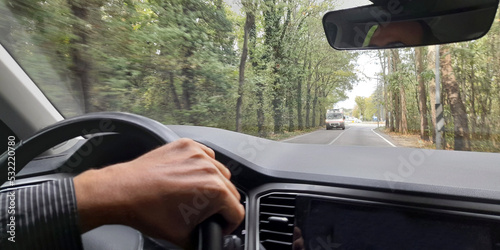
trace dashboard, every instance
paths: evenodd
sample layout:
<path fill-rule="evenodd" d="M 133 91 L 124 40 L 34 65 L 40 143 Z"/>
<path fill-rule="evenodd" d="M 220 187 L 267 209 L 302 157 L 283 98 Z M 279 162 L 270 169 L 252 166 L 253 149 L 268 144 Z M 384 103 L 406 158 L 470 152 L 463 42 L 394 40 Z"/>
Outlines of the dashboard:
<path fill-rule="evenodd" d="M 219 129 L 181 126 L 168 126 L 180 136 L 194 139 L 214 148 L 217 158 L 232 170 L 234 183 L 247 194 L 246 217 L 246 249 L 452 249 L 500 249 L 500 185 L 496 176 L 500 176 L 500 157 L 496 154 L 470 152 L 436 151 L 406 148 L 343 147 L 320 145 L 290 144 L 270 141 Z"/>
<path fill-rule="evenodd" d="M 312 249 L 500 249 L 500 186 L 498 181 L 500 157 L 496 154 L 469 152 L 433 151 L 403 148 L 339 147 L 323 145 L 291 144 L 271 141 L 251 136 L 213 128 L 182 126 L 167 126 L 181 137 L 192 138 L 214 149 L 217 159 L 232 171 L 232 180 L 242 195 L 242 202 L 246 209 L 246 220 L 232 235 L 244 249 Z M 101 166 L 132 159 L 156 146 L 137 138 L 129 138 L 125 135 L 109 134 L 99 135 L 102 142 L 91 156 L 77 158 L 88 150 L 90 139 L 81 139 L 69 150 L 60 155 L 39 157 L 24 168 L 19 174 L 18 185 L 29 185 L 56 178 L 75 175 L 91 166 Z M 167 243 L 141 235 L 144 249 L 178 249 Z"/>
<path fill-rule="evenodd" d="M 500 249 L 500 217 L 494 213 L 473 211 L 479 204 L 439 199 L 427 198 L 425 204 L 408 195 L 391 195 L 374 192 L 354 192 L 348 189 L 319 186 L 314 187 L 297 184 L 270 184 L 261 189 L 260 195 L 255 196 L 255 204 L 248 215 L 252 222 L 258 221 L 258 224 L 251 226 L 255 245 L 249 242 L 249 249 Z M 384 195 L 384 200 L 379 198 Z"/>

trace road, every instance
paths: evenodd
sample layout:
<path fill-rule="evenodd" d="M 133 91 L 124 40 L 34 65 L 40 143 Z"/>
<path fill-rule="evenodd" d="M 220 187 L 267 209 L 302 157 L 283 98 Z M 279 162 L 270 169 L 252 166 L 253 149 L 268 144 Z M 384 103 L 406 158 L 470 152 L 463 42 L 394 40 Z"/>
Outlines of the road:
<path fill-rule="evenodd" d="M 337 129 L 329 130 L 324 129 L 305 134 L 284 140 L 284 142 L 293 143 L 316 144 L 341 145 L 346 146 L 363 146 L 386 147 L 396 147 L 396 144 L 390 139 L 392 138 L 373 130 L 377 128 L 377 124 L 358 124 L 355 123 L 351 124 L 346 124 L 346 130 Z"/>

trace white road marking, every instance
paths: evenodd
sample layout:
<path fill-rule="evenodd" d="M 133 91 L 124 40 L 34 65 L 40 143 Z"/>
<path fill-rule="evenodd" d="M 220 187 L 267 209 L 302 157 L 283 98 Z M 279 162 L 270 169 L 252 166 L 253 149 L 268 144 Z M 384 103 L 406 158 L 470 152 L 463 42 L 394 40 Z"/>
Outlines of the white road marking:
<path fill-rule="evenodd" d="M 351 128 L 349 127 L 347 128 L 341 133 L 332 141 L 329 143 L 328 144 L 328 145 L 332 145 L 336 140 L 340 138 L 343 134 L 344 133 Z"/>
<path fill-rule="evenodd" d="M 398 147 L 396 146 L 385 138 L 373 130 L 376 128 L 373 128 L 372 131 L 373 132 L 389 144 L 393 147 Z"/>

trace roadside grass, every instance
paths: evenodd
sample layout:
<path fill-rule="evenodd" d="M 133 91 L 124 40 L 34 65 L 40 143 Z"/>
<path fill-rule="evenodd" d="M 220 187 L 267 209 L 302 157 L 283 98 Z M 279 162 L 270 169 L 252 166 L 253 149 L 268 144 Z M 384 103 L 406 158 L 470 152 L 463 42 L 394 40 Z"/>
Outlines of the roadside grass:
<path fill-rule="evenodd" d="M 296 130 L 292 132 L 286 131 L 284 133 L 280 134 L 271 133 L 266 136 L 265 138 L 272 140 L 280 141 L 283 140 L 297 136 L 308 133 L 316 131 L 322 128 L 324 129 L 324 127 L 321 127 L 317 126 L 319 127 L 314 127 L 301 130 Z"/>
<path fill-rule="evenodd" d="M 392 132 L 385 128 L 385 126 L 383 127 L 377 128 L 377 131 L 385 134 L 395 141 L 398 146 L 404 147 L 408 147 L 428 149 L 436 149 L 435 144 L 431 141 L 425 141 L 421 139 L 418 131 L 411 131 L 407 134 L 404 134 L 396 132 Z M 473 137 L 471 140 L 471 151 L 480 152 L 485 152 L 500 153 L 500 145 L 494 141 L 490 139 L 478 139 Z M 445 144 L 446 142 L 445 150 L 454 150 L 453 143 L 453 133 L 446 133 Z"/>
<path fill-rule="evenodd" d="M 397 146 L 404 147 L 418 148 L 427 149 L 435 149 L 435 144 L 431 141 L 425 141 L 421 139 L 419 134 L 415 132 L 409 132 L 408 134 L 404 134 L 396 132 L 392 132 L 385 128 L 385 126 L 382 126 L 376 129 L 376 130 L 389 136 L 392 140 L 396 142 Z"/>

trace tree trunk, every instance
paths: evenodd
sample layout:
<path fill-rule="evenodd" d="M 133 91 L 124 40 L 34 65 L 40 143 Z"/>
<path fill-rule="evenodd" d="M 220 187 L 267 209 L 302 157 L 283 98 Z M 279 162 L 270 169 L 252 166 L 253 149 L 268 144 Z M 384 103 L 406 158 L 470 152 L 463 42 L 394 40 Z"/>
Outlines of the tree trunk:
<path fill-rule="evenodd" d="M 401 127 L 400 132 L 404 133 L 402 134 L 407 134 L 408 132 L 407 112 L 406 97 L 404 86 L 403 87 L 401 82 L 400 91 L 401 109 Z"/>
<path fill-rule="evenodd" d="M 95 111 L 91 101 L 92 95 L 91 91 L 92 89 L 90 73 L 91 66 L 89 61 L 85 54 L 85 50 L 88 45 L 88 37 L 86 29 L 82 23 L 88 22 L 89 14 L 86 4 L 76 0 L 68 0 L 68 3 L 73 15 L 82 20 L 74 23 L 73 26 L 75 38 L 72 38 L 70 42 L 73 45 L 70 51 L 70 54 L 73 64 L 70 69 L 75 77 L 75 81 L 82 89 L 85 113 Z"/>
<path fill-rule="evenodd" d="M 422 73 L 424 72 L 423 57 L 423 52 L 424 52 L 422 47 L 417 47 L 419 48 L 415 48 L 415 53 L 417 73 L 418 89 L 418 101 L 420 112 L 420 138 L 423 140 L 429 140 L 429 137 L 427 133 L 428 125 L 428 121 L 427 117 L 428 111 L 427 106 L 426 93 L 425 82 Z"/>
<path fill-rule="evenodd" d="M 192 107 L 195 103 L 194 96 L 196 92 L 195 79 L 194 81 L 195 75 L 192 65 L 191 58 L 194 55 L 195 47 L 192 40 L 191 42 L 188 38 L 184 38 L 184 44 L 182 48 L 183 53 L 183 57 L 181 69 L 181 73 L 183 77 L 182 88 L 183 105 L 186 110 L 192 110 Z M 196 124 L 197 117 L 190 114 L 188 121 L 193 124 Z M 190 14 L 188 8 L 183 8 L 183 14 L 187 16 Z"/>
<path fill-rule="evenodd" d="M 395 101 L 393 92 L 392 88 L 392 83 L 388 81 L 388 91 L 387 95 L 389 108 L 390 111 L 388 115 L 389 123 L 389 128 L 392 133 L 396 130 L 395 117 L 396 119 L 396 112 Z M 388 74 L 388 76 L 391 76 L 394 71 L 393 66 L 392 54 L 389 50 L 387 53 Z"/>
<path fill-rule="evenodd" d="M 304 78 L 303 76 L 300 76 L 297 82 L 297 93 L 296 100 L 297 110 L 298 126 L 298 130 L 303 130 L 304 128 L 304 124 L 302 114 L 302 82 Z M 308 50 L 306 46 L 305 56 L 303 65 L 302 72 L 306 72 L 306 68 L 308 56 Z"/>
<path fill-rule="evenodd" d="M 244 90 L 245 72 L 245 67 L 247 59 L 248 51 L 248 39 L 250 30 L 254 22 L 255 22 L 253 13 L 247 10 L 245 23 L 244 28 L 244 38 L 242 52 L 240 60 L 239 70 L 238 91 L 238 97 L 236 105 L 236 124 L 235 128 L 236 132 L 241 132 L 241 111 L 242 107 Z"/>
<path fill-rule="evenodd" d="M 401 118 L 400 120 L 401 111 L 400 113 L 401 107 L 400 109 L 399 91 L 393 91 L 394 112 L 394 116 L 395 120 L 394 128 L 396 132 L 401 132 Z"/>
<path fill-rule="evenodd" d="M 434 76 L 429 82 L 429 92 L 431 120 L 433 129 L 432 130 L 432 134 L 433 140 L 435 143 L 436 139 L 436 111 L 435 107 L 436 101 L 436 84 Z M 435 61 L 436 53 L 435 46 L 428 46 L 427 61 L 428 62 L 427 67 L 428 70 L 435 71 Z"/>
<path fill-rule="evenodd" d="M 257 106 L 256 110 L 258 134 L 260 137 L 264 137 L 266 133 L 265 130 L 265 116 L 264 109 L 265 105 L 264 96 L 264 85 L 259 79 L 256 83 L 256 88 L 255 94 L 257 102 Z M 248 51 L 249 49 L 250 60 L 252 67 L 254 71 L 257 76 L 264 70 L 262 66 L 258 64 L 260 59 L 255 54 L 256 46 L 257 42 L 256 37 L 256 31 L 255 16 L 252 12 L 253 22 L 250 23 L 250 27 L 248 35 L 249 42 Z"/>
<path fill-rule="evenodd" d="M 403 81 L 401 74 L 399 74 L 398 79 L 399 97 L 398 95 L 399 103 L 398 108 L 399 106 L 398 114 L 399 118 L 398 127 L 399 132 L 406 134 L 408 133 L 407 112 L 406 97 Z M 397 50 L 392 50 L 394 63 L 393 65 L 395 70 L 393 71 L 397 72 L 399 71 L 398 66 L 400 63 L 399 51 Z"/>
<path fill-rule="evenodd" d="M 294 121 L 293 99 L 293 91 L 290 89 L 289 88 L 286 102 L 286 104 L 288 112 L 288 130 L 289 132 L 293 132 L 295 128 Z"/>
<path fill-rule="evenodd" d="M 440 54 L 441 58 L 441 71 L 443 75 L 442 79 L 443 87 L 446 91 L 450 106 L 454 122 L 454 149 L 459 150 L 470 151 L 470 139 L 466 109 L 463 103 L 461 98 L 458 84 L 454 75 L 451 60 L 451 56 L 449 47 L 443 46 Z"/>
<path fill-rule="evenodd" d="M 391 72 L 391 65 L 390 52 L 389 54 L 386 50 L 384 53 L 384 58 L 386 62 L 387 70 L 387 75 L 385 75 L 384 90 L 384 100 L 386 107 L 386 129 L 391 129 L 389 130 L 393 131 L 393 122 L 392 116 L 393 108 L 391 100 L 390 84 L 388 76 Z"/>
<path fill-rule="evenodd" d="M 314 93 L 312 109 L 312 118 L 311 125 L 312 127 L 316 127 L 316 110 L 318 99 L 318 88 L 319 87 L 315 86 Z"/>
<path fill-rule="evenodd" d="M 389 128 L 389 113 L 388 92 L 388 79 L 387 75 L 388 61 L 386 58 L 386 53 L 384 50 L 384 53 L 378 52 L 380 62 L 382 69 L 382 78 L 383 84 L 382 88 L 383 96 L 383 101 L 385 114 L 383 114 L 385 118 L 385 129 Z M 380 119 L 382 119 L 382 110 L 379 118 Z"/>
<path fill-rule="evenodd" d="M 392 112 L 390 114 L 390 127 L 389 127 L 391 132 L 397 131 L 396 130 L 396 109 L 395 105 L 394 96 L 392 92 L 392 90 L 389 91 L 389 96 L 391 100 L 390 99 L 391 106 L 391 110 Z"/>
<path fill-rule="evenodd" d="M 282 91 L 281 84 L 279 79 L 276 79 L 273 84 L 274 86 L 272 92 L 273 90 L 273 98 L 271 103 L 272 103 L 273 112 L 274 128 L 274 133 L 279 134 L 283 133 L 283 114 L 282 101 L 282 97 L 281 93 Z M 275 74 L 278 75 L 278 73 Z"/>
<path fill-rule="evenodd" d="M 257 91 L 256 95 L 257 101 L 257 111 L 256 109 L 257 114 L 257 118 L 258 132 L 259 136 L 264 137 L 266 133 L 264 125 L 265 125 L 265 114 L 264 109 L 265 105 L 264 96 L 264 84 L 258 81 L 257 86 Z"/>
<path fill-rule="evenodd" d="M 475 86 L 475 75 L 473 59 L 471 59 L 471 71 L 470 75 L 471 93 L 471 102 L 470 104 L 472 112 L 471 127 L 471 139 L 473 139 L 473 141 L 476 134 L 476 130 L 478 126 L 476 119 L 477 119 L 476 104 L 475 97 L 476 93 Z M 479 132 L 480 136 L 481 134 L 481 129 Z"/>
<path fill-rule="evenodd" d="M 394 127 L 394 131 L 399 132 L 401 132 L 401 113 L 400 96 L 399 92 L 400 85 L 398 81 L 397 85 L 397 89 L 393 88 L 395 87 L 393 86 L 392 94 L 393 98 L 393 108 L 394 106 L 393 114 L 395 122 Z M 391 74 L 398 73 L 397 65 L 396 54 L 394 50 L 391 50 L 392 57 L 391 67 L 392 65 Z"/>
<path fill-rule="evenodd" d="M 169 79 L 168 86 L 169 86 L 172 97 L 172 98 L 177 109 L 180 110 L 182 109 L 181 103 L 178 97 L 174 82 L 174 74 L 173 72 L 169 72 Z M 167 101 L 168 103 L 168 100 Z"/>
<path fill-rule="evenodd" d="M 302 114 L 302 77 L 298 80 L 297 87 L 297 93 L 296 100 L 297 110 L 298 126 L 298 130 L 303 130 L 304 128 L 304 124 Z"/>
<path fill-rule="evenodd" d="M 319 126 L 323 126 L 325 125 L 326 113 L 326 112 L 323 106 L 320 105 L 319 109 L 318 124 Z"/>
<path fill-rule="evenodd" d="M 310 113 L 311 109 L 310 105 L 311 101 L 311 91 L 312 85 L 311 80 L 312 76 L 310 72 L 311 72 L 311 61 L 309 61 L 308 70 L 307 72 L 309 72 L 307 79 L 306 94 L 306 108 L 305 106 L 306 114 L 305 120 L 306 124 L 306 128 L 312 127 L 310 125 Z"/>
<path fill-rule="evenodd" d="M 290 21 L 291 8 L 286 8 L 287 10 L 286 14 L 284 13 L 285 7 L 277 5 L 275 1 L 266 0 L 268 1 L 262 1 L 265 7 L 263 13 L 264 18 L 263 22 L 264 26 L 264 43 L 266 48 L 267 58 L 266 62 L 273 64 L 272 74 L 273 80 L 271 84 L 271 90 L 272 101 L 271 101 L 273 113 L 274 127 L 274 133 L 283 133 L 283 109 L 282 104 L 284 88 L 283 85 L 283 73 L 279 66 L 284 60 L 284 51 L 282 45 L 284 37 Z M 280 19 L 284 16 L 284 20 Z"/>
<path fill-rule="evenodd" d="M 186 48 L 186 53 L 185 51 L 182 69 L 181 71 L 184 78 L 182 85 L 182 91 L 183 89 L 182 96 L 183 96 L 184 108 L 187 110 L 191 110 L 194 103 L 195 84 L 194 83 L 194 73 L 190 63 L 190 58 L 193 54 L 190 48 Z M 192 123 L 192 119 L 190 118 L 190 119 Z"/>

